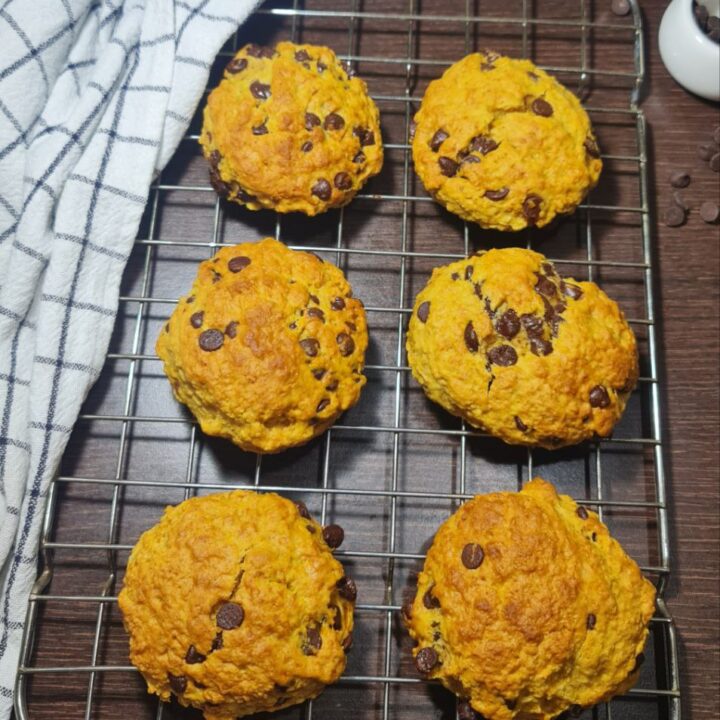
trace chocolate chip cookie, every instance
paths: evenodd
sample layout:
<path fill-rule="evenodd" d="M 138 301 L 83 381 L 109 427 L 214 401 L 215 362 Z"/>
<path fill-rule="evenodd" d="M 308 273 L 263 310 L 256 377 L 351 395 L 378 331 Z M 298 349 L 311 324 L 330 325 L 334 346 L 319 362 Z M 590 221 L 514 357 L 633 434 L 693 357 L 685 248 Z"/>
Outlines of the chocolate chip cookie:
<path fill-rule="evenodd" d="M 415 118 L 416 128 L 412 146 L 415 168 L 428 192 L 450 211 L 483 227 L 504 230 L 519 230 L 529 226 L 545 226 L 558 214 L 572 212 L 598 180 L 602 166 L 599 149 L 588 116 L 575 96 L 552 77 L 527 60 L 513 59 L 486 52 L 468 55 L 450 67 L 441 78 L 430 83 Z"/>
<path fill-rule="evenodd" d="M 577 443 L 594 436 L 607 437 L 623 411 L 638 377 L 638 355 L 635 337 L 618 306 L 596 284 L 561 277 L 552 263 L 539 253 L 521 248 L 494 249 L 435 269 L 426 287 L 418 294 L 409 324 L 406 351 L 412 372 L 430 399 L 472 424 L 511 444 L 553 448 Z"/>
<path fill-rule="evenodd" d="M 208 97 L 200 140 L 204 154 L 210 164 L 210 182 L 221 196 L 255 210 L 266 208 L 284 213 L 298 210 L 310 216 L 347 204 L 370 177 L 379 172 L 384 161 L 378 110 L 361 79 L 350 75 L 327 47 L 280 42 L 275 48 L 247 45 L 238 52 L 225 69 L 224 78 Z"/>
<path fill-rule="evenodd" d="M 464 720 L 507 720 L 532 718 L 539 720 L 580 715 L 583 709 L 627 691 L 637 681 L 650 619 L 654 610 L 655 589 L 595 514 L 566 496 L 558 496 L 552 485 L 538 478 L 528 483 L 519 493 L 494 493 L 475 497 L 464 505 L 440 527 L 429 550 L 413 601 L 403 606 L 403 618 L 417 646 L 412 650 L 418 672 L 424 677 L 438 680 L 461 698 L 458 715 Z"/>
<path fill-rule="evenodd" d="M 276 495 L 237 491 L 189 499 L 177 506 L 168 508 L 159 523 L 142 535 L 132 551 L 118 601 L 130 640 L 130 658 L 147 682 L 148 690 L 167 702 L 173 694 L 181 705 L 202 709 L 206 720 L 229 720 L 254 713 L 282 709 L 318 695 L 325 686 L 337 680 L 346 666 L 345 651 L 351 644 L 356 586 L 331 553 L 342 530 L 337 525 L 324 529 L 311 518 L 305 506 Z"/>
<path fill-rule="evenodd" d="M 211 259 L 202 263 L 190 293 L 179 300 L 177 307 L 158 337 L 156 348 L 177 399 L 187 405 L 207 434 L 228 438 L 243 449 L 263 453 L 271 453 L 302 444 L 325 431 L 341 413 L 355 404 L 366 381 L 362 371 L 368 339 L 365 311 L 340 270 L 312 253 L 293 251 L 269 237 L 261 241 L 223 248 Z"/>

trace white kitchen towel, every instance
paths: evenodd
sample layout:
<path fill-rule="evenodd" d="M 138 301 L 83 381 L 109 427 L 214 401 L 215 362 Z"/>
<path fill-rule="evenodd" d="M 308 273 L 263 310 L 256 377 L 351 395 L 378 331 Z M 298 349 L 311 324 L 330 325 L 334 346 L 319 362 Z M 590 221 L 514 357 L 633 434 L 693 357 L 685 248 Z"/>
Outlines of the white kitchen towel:
<path fill-rule="evenodd" d="M 186 131 L 207 82 L 210 67 L 220 47 L 256 5 L 251 0 L 0 0 L 0 345 L 0 720 L 7 720 L 11 711 L 14 680 L 29 591 L 36 576 L 38 541 L 46 493 L 84 399 L 102 369 L 117 309 L 120 280 L 136 235 L 152 180 L 168 161 Z"/>

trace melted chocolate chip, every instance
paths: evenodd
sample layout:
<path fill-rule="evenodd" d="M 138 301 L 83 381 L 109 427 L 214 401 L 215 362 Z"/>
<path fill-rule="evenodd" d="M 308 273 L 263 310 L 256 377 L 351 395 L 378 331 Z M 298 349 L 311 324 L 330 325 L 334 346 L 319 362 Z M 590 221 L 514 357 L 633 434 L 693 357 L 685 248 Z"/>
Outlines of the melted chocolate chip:
<path fill-rule="evenodd" d="M 306 153 L 313 149 L 313 143 L 310 141 L 305 141 L 301 146 L 301 151 Z"/>
<path fill-rule="evenodd" d="M 244 617 L 244 613 L 243 609 L 239 604 L 232 602 L 224 602 L 218 609 L 216 616 L 216 622 L 217 626 L 224 630 L 231 630 L 237 628 L 243 623 Z"/>
<path fill-rule="evenodd" d="M 339 607 L 336 605 L 332 604 L 327 607 L 334 612 L 334 617 L 332 626 L 334 630 L 338 631 L 338 630 L 342 629 L 342 616 Z"/>
<path fill-rule="evenodd" d="M 498 143 L 490 137 L 485 135 L 478 135 L 471 140 L 468 147 L 470 151 L 479 152 L 483 155 L 486 155 L 499 147 Z"/>
<path fill-rule="evenodd" d="M 528 430 L 528 426 L 517 416 L 514 416 L 514 421 L 517 428 L 519 430 L 522 432 L 526 432 Z"/>
<path fill-rule="evenodd" d="M 337 549 L 342 543 L 344 539 L 344 531 L 342 527 L 336 524 L 332 524 L 324 527 L 323 530 L 323 537 L 327 545 L 332 549 Z"/>
<path fill-rule="evenodd" d="M 555 295 L 557 291 L 555 284 L 548 278 L 545 275 L 537 274 L 537 281 L 535 285 L 535 290 L 542 295 L 547 297 L 551 297 Z"/>
<path fill-rule="evenodd" d="M 440 603 L 438 599 L 432 595 L 432 587 L 426 591 L 423 597 L 423 602 L 424 606 L 428 609 L 436 609 L 440 608 Z"/>
<path fill-rule="evenodd" d="M 578 506 L 576 512 L 577 515 L 583 520 L 587 520 L 589 516 L 587 509 L 583 506 Z"/>
<path fill-rule="evenodd" d="M 320 126 L 322 122 L 320 118 L 314 113 L 306 112 L 304 122 L 306 130 L 310 131 L 313 127 Z"/>
<path fill-rule="evenodd" d="M 472 277 L 474 271 L 474 267 L 471 265 L 467 265 L 469 266 L 466 266 L 464 274 L 465 280 L 470 280 Z"/>
<path fill-rule="evenodd" d="M 303 646 L 303 653 L 306 655 L 313 655 L 322 648 L 322 639 L 319 628 L 318 626 L 308 626 L 306 632 L 307 634 L 306 641 Z"/>
<path fill-rule="evenodd" d="M 541 338 L 543 335 L 543 320 L 534 314 L 524 314 L 520 316 L 520 320 L 529 338 Z"/>
<path fill-rule="evenodd" d="M 514 710 L 517 704 L 517 701 L 513 699 L 504 699 L 504 703 L 509 710 Z"/>
<path fill-rule="evenodd" d="M 323 398 L 318 404 L 316 408 L 316 412 L 320 413 L 321 412 L 330 404 L 330 400 L 326 398 Z"/>
<path fill-rule="evenodd" d="M 228 64 L 225 69 L 226 72 L 230 74 L 235 74 L 243 71 L 247 68 L 248 62 L 246 58 L 233 58 Z"/>
<path fill-rule="evenodd" d="M 349 356 L 353 353 L 355 348 L 355 344 L 351 336 L 344 332 L 337 334 L 336 341 L 339 347 L 340 354 L 345 357 Z"/>
<path fill-rule="evenodd" d="M 338 311 L 344 309 L 346 305 L 344 299 L 340 297 L 337 297 L 332 300 L 330 304 L 332 309 Z"/>
<path fill-rule="evenodd" d="M 537 338 L 534 337 L 530 339 L 530 348 L 532 353 L 537 356 L 547 356 L 553 352 L 553 348 L 552 343 L 539 337 Z"/>
<path fill-rule="evenodd" d="M 374 132 L 368 129 L 357 127 L 353 129 L 353 133 L 360 141 L 361 148 L 362 147 L 375 145 L 375 141 Z"/>
<path fill-rule="evenodd" d="M 345 126 L 345 122 L 341 115 L 333 112 L 326 117 L 323 125 L 324 129 L 330 131 L 340 130 Z"/>
<path fill-rule="evenodd" d="M 251 264 L 251 258 L 244 256 L 235 256 L 228 261 L 228 268 L 231 272 L 236 273 L 240 272 Z"/>
<path fill-rule="evenodd" d="M 271 89 L 270 85 L 263 83 L 259 81 L 253 81 L 250 86 L 250 91 L 253 96 L 257 99 L 261 100 L 265 100 L 269 98 L 271 94 Z"/>
<path fill-rule="evenodd" d="M 591 137 L 585 138 L 584 145 L 587 154 L 594 158 L 600 158 L 600 151 L 596 141 Z"/>
<path fill-rule="evenodd" d="M 294 503 L 298 510 L 300 516 L 306 519 L 311 519 L 311 516 L 307 507 L 305 503 L 301 501 L 295 501 Z"/>
<path fill-rule="evenodd" d="M 464 163 L 476 164 L 480 162 L 480 160 L 477 156 L 473 155 L 467 155 L 462 157 L 461 162 L 461 163 L 466 164 Z"/>
<path fill-rule="evenodd" d="M 610 398 L 608 393 L 604 386 L 600 385 L 595 385 L 590 391 L 589 396 L 590 406 L 597 408 L 604 408 L 610 406 Z"/>
<path fill-rule="evenodd" d="M 430 301 L 425 301 L 418 307 L 417 314 L 418 319 L 423 323 L 426 323 L 429 315 L 430 307 Z"/>
<path fill-rule="evenodd" d="M 365 154 L 361 151 L 359 151 L 353 158 L 353 163 L 358 164 L 365 162 L 366 158 Z"/>
<path fill-rule="evenodd" d="M 547 101 L 542 98 L 537 98 L 531 103 L 531 108 L 534 113 L 539 116 L 545 117 L 549 117 L 553 115 L 553 107 Z"/>
<path fill-rule="evenodd" d="M 303 49 L 295 52 L 294 57 L 297 62 L 306 62 L 311 60 L 311 58 L 307 51 Z"/>
<path fill-rule="evenodd" d="M 415 663 L 417 668 L 420 673 L 426 674 L 432 671 L 432 670 L 438 663 L 438 657 L 436 651 L 431 647 L 425 647 L 418 652 L 415 658 Z"/>
<path fill-rule="evenodd" d="M 341 172 L 336 174 L 333 181 L 336 188 L 340 190 L 347 190 L 351 189 L 353 185 L 352 180 L 349 174 L 345 172 Z"/>
<path fill-rule="evenodd" d="M 346 576 L 337 581 L 336 586 L 341 597 L 350 601 L 354 601 L 357 596 L 357 588 L 355 582 L 350 578 Z"/>
<path fill-rule="evenodd" d="M 474 353 L 478 351 L 479 347 L 479 343 L 477 335 L 474 329 L 471 321 L 469 321 L 466 326 L 464 332 L 464 340 L 467 348 L 470 352 Z"/>
<path fill-rule="evenodd" d="M 469 543 L 464 546 L 461 555 L 461 561 L 466 568 L 473 570 L 479 568 L 484 559 L 484 552 L 481 546 L 475 543 Z"/>
<path fill-rule="evenodd" d="M 252 127 L 252 131 L 253 135 L 263 135 L 269 132 L 266 125 L 267 120 L 262 123 L 262 124 L 258 126 Z"/>
<path fill-rule="evenodd" d="M 434 134 L 429 142 L 430 147 L 433 152 L 437 152 L 442 144 L 449 136 L 447 132 L 442 129 L 438 129 Z"/>
<path fill-rule="evenodd" d="M 197 651 L 194 645 L 190 645 L 186 653 L 185 662 L 189 664 L 198 664 L 204 662 L 206 656 L 202 654 Z"/>
<path fill-rule="evenodd" d="M 504 367 L 515 365 L 518 358 L 516 350 L 511 345 L 500 345 L 492 348 L 488 351 L 487 356 L 488 360 L 493 364 Z"/>
<path fill-rule="evenodd" d="M 561 281 L 560 287 L 563 294 L 573 299 L 578 300 L 582 297 L 583 293 L 582 289 L 578 286 Z"/>
<path fill-rule="evenodd" d="M 510 340 L 516 336 L 520 329 L 520 321 L 514 309 L 508 309 L 497 321 L 495 326 L 498 333 L 507 339 Z"/>
<path fill-rule="evenodd" d="M 247 54 L 253 57 L 258 58 L 267 58 L 269 59 L 275 56 L 275 51 L 271 48 L 266 46 L 262 46 L 254 44 L 249 44 L 245 49 Z"/>
<path fill-rule="evenodd" d="M 307 356 L 314 357 L 318 354 L 320 346 L 319 341 L 314 338 L 306 338 L 300 341 L 300 345 Z"/>
<path fill-rule="evenodd" d="M 597 617 L 593 614 L 591 613 L 587 615 L 586 626 L 588 630 L 592 630 L 595 628 L 597 619 L 595 618 Z"/>
<path fill-rule="evenodd" d="M 312 370 L 312 374 L 315 379 L 319 381 L 320 380 L 324 377 L 326 373 L 326 369 L 318 368 Z"/>
<path fill-rule="evenodd" d="M 323 312 L 320 308 L 316 308 L 312 307 L 314 308 L 309 308 L 306 312 L 306 316 L 319 319 L 324 322 L 325 317 Z"/>
<path fill-rule="evenodd" d="M 522 208 L 523 214 L 529 225 L 535 225 L 539 218 L 541 209 L 542 199 L 541 197 L 535 194 L 529 194 L 523 202 Z"/>
<path fill-rule="evenodd" d="M 339 380 L 335 379 L 329 383 L 326 387 L 326 391 L 332 392 L 336 391 L 339 385 Z"/>
<path fill-rule="evenodd" d="M 509 193 L 509 188 L 503 186 L 503 188 L 495 190 L 490 189 L 485 191 L 484 197 L 492 201 L 499 201 L 505 198 Z"/>
<path fill-rule="evenodd" d="M 225 333 L 229 338 L 233 339 L 236 337 L 238 324 L 237 321 L 232 321 L 228 323 L 225 329 Z"/>
<path fill-rule="evenodd" d="M 443 156 L 438 159 L 438 163 L 442 174 L 447 177 L 453 177 L 458 172 L 459 166 L 457 162 L 448 157 Z"/>
<path fill-rule="evenodd" d="M 213 652 L 222 649 L 223 645 L 223 637 L 222 632 L 217 632 L 211 643 L 211 652 Z"/>
<path fill-rule="evenodd" d="M 200 334 L 198 342 L 201 349 L 207 352 L 215 351 L 221 348 L 224 342 L 224 336 L 222 332 L 216 329 L 209 329 L 204 331 Z"/>
<path fill-rule="evenodd" d="M 204 311 L 199 311 L 192 314 L 190 318 L 190 323 L 194 329 L 198 329 L 202 326 L 204 317 Z"/>
<path fill-rule="evenodd" d="M 187 678 L 183 675 L 175 675 L 168 672 L 167 675 L 168 680 L 172 692 L 177 695 L 181 695 L 185 691 L 187 687 Z"/>
<path fill-rule="evenodd" d="M 330 185 L 328 181 L 324 179 L 320 179 L 311 187 L 311 193 L 320 199 L 326 201 L 331 198 L 332 190 Z"/>

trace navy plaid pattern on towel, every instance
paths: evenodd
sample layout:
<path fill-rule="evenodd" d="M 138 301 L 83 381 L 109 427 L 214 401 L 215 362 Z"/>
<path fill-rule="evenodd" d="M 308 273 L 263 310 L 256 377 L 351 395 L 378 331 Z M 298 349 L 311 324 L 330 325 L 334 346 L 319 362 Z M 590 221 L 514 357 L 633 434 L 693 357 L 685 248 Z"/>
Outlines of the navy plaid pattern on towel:
<path fill-rule="evenodd" d="M 29 593 L 37 571 L 37 549 L 46 493 L 82 403 L 103 365 L 118 305 L 120 279 L 138 229 L 151 182 L 176 149 L 200 100 L 216 52 L 257 3 L 249 0 L 0 0 L 0 333 L 0 720 L 10 717 L 17 662 Z"/>

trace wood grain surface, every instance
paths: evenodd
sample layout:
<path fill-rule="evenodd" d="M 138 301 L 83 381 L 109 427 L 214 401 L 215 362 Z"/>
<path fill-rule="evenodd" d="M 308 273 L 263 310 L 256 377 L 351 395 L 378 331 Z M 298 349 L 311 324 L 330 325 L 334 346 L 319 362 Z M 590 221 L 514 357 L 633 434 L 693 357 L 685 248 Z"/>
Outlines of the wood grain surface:
<path fill-rule="evenodd" d="M 110 483 L 58 482 L 57 509 L 50 539 L 56 543 L 118 543 L 116 583 L 108 583 L 108 555 L 104 550 L 57 547 L 52 553 L 56 571 L 47 591 L 58 596 L 116 594 L 131 544 L 168 504 L 180 502 L 191 490 L 162 484 L 164 478 L 219 487 L 229 481 L 288 487 L 320 518 L 346 527 L 346 547 L 383 552 L 389 545 L 388 497 L 338 494 L 322 505 L 318 487 L 388 491 L 391 483 L 429 495 L 397 500 L 397 552 L 412 554 L 425 549 L 430 532 L 457 504 L 430 498 L 430 493 L 514 489 L 527 477 L 527 453 L 486 438 L 468 438 L 467 443 L 441 433 L 459 423 L 432 406 L 405 374 L 396 388 L 394 371 L 370 371 L 362 402 L 341 420 L 341 425 L 423 427 L 441 431 L 426 435 L 332 431 L 332 442 L 322 439 L 282 455 L 264 458 L 258 475 L 255 457 L 201 434 L 174 401 L 153 353 L 154 339 L 180 293 L 189 286 L 199 260 L 209 256 L 209 239 L 227 243 L 276 234 L 275 216 L 226 206 L 218 215 L 214 193 L 206 191 L 208 172 L 193 139 L 183 144 L 161 180 L 187 189 L 164 189 L 152 196 L 139 237 L 184 242 L 170 245 L 139 242 L 124 277 L 121 295 L 157 297 L 152 303 L 122 302 L 107 366 L 82 411 L 89 414 L 172 417 L 174 423 L 81 420 L 73 435 L 61 467 L 61 476 L 158 482 L 115 491 Z M 688 95 L 667 75 L 657 53 L 656 36 L 665 1 L 642 1 L 648 64 L 643 107 L 649 122 L 651 229 L 659 337 L 672 570 L 665 596 L 678 627 L 683 718 L 708 720 L 720 717 L 720 489 L 718 439 L 720 428 L 720 226 L 703 224 L 698 215 L 699 203 L 720 195 L 718 177 L 697 157 L 696 146 L 720 124 L 718 106 Z M 358 197 L 344 212 L 341 238 L 336 211 L 314 219 L 283 218 L 281 236 L 287 243 L 323 247 L 325 257 L 340 264 L 367 305 L 387 309 L 407 306 L 439 260 L 427 256 L 400 260 L 401 238 L 418 253 L 464 253 L 463 225 L 430 202 L 376 201 Z M 653 502 L 655 498 L 653 447 L 607 444 L 533 455 L 533 470 L 579 498 Z M 99 673 L 90 685 L 88 673 L 31 676 L 26 691 L 29 719 L 66 720 L 87 717 L 137 720 L 159 716 L 137 673 Z M 29 665 L 88 665 L 98 631 L 97 664 L 127 665 L 127 643 L 115 603 L 56 601 L 38 602 L 38 635 Z M 587 278 L 587 236 L 591 227 L 594 258 L 604 261 L 643 262 L 639 212 L 584 210 L 532 238 L 533 246 L 565 263 L 561 272 Z M 384 613 L 360 611 L 348 675 L 383 675 L 386 632 L 390 632 L 390 674 L 412 677 L 408 639 L 395 620 L 387 627 Z M 660 559 L 655 509 L 605 508 L 604 520 L 655 582 Z M 313 720 L 383 718 L 383 684 L 361 683 L 330 687 L 312 711 Z M 362 603 L 383 603 L 388 577 L 393 579 L 392 603 L 400 604 L 417 562 L 342 557 L 363 590 Z M 388 693 L 392 720 L 454 720 L 454 706 L 448 692 L 423 684 L 394 684 Z M 364 20 L 355 27 L 354 53 L 366 57 L 405 57 L 408 23 Z M 609 159 L 592 204 L 636 208 L 640 203 L 638 162 Z M 645 318 L 642 273 L 631 267 L 597 267 L 590 270 L 631 318 Z M 578 37 L 567 28 L 547 25 L 531 31 L 529 51 L 544 65 L 577 65 Z M 421 58 L 446 59 L 462 56 L 466 39 L 456 23 L 419 22 L 413 52 Z M 630 156 L 637 150 L 637 128 L 632 114 L 599 112 L 592 116 L 605 154 Z M 370 313 L 369 364 L 392 367 L 403 332 L 397 311 Z M 590 63 L 605 70 L 632 71 L 632 32 L 595 30 Z M 369 185 L 369 193 L 423 195 L 411 169 L 406 189 L 402 149 L 389 149 L 382 174 Z M 473 1 L 474 13 L 517 15 L 525 4 L 539 18 L 564 18 L 571 4 L 561 0 Z M 688 169 L 693 183 L 681 193 L 692 208 L 686 226 L 669 229 L 656 220 L 673 196 L 667 177 L 674 169 Z M 405 65 L 362 63 L 358 69 L 376 95 L 401 96 L 405 86 Z M 348 20 L 304 19 L 302 40 L 329 44 L 342 54 L 348 48 Z M 649 384 L 634 394 L 616 434 L 619 438 L 649 437 Z M 659 720 L 668 716 L 666 700 L 634 696 L 612 703 L 614 720 Z M 628 77 L 594 78 L 587 103 L 597 108 L 627 108 Z M 471 45 L 519 54 L 518 25 L 488 25 L 467 37 Z M 662 654 L 667 628 L 656 622 L 639 686 L 667 688 Z M 407 0 L 307 0 L 305 8 L 405 12 Z M 243 41 L 268 42 L 291 35 L 290 20 L 253 18 L 243 29 Z M 380 106 L 385 142 L 404 143 L 405 101 L 387 100 Z M 419 9 L 428 14 L 456 14 L 466 0 L 425 0 Z M 505 235 L 469 230 L 468 249 L 512 242 Z M 413 68 L 413 95 L 419 96 L 440 67 L 430 64 Z M 610 0 L 587 3 L 594 21 L 630 22 L 610 14 Z M 162 711 L 163 720 L 199 720 L 199 714 L 170 704 Z M 647 374 L 647 328 L 640 322 L 633 325 L 640 341 L 643 374 Z M 147 357 L 136 362 L 127 406 L 128 353 Z M 278 713 L 278 720 L 308 718 L 303 709 Z M 559 77 L 575 90 L 578 73 L 565 72 Z M 334 254 L 337 240 L 361 253 Z M 582 717 L 611 719 L 603 708 Z M 362 255 L 366 249 L 387 251 L 385 256 Z M 222 62 L 213 69 L 211 84 L 218 79 Z"/>

